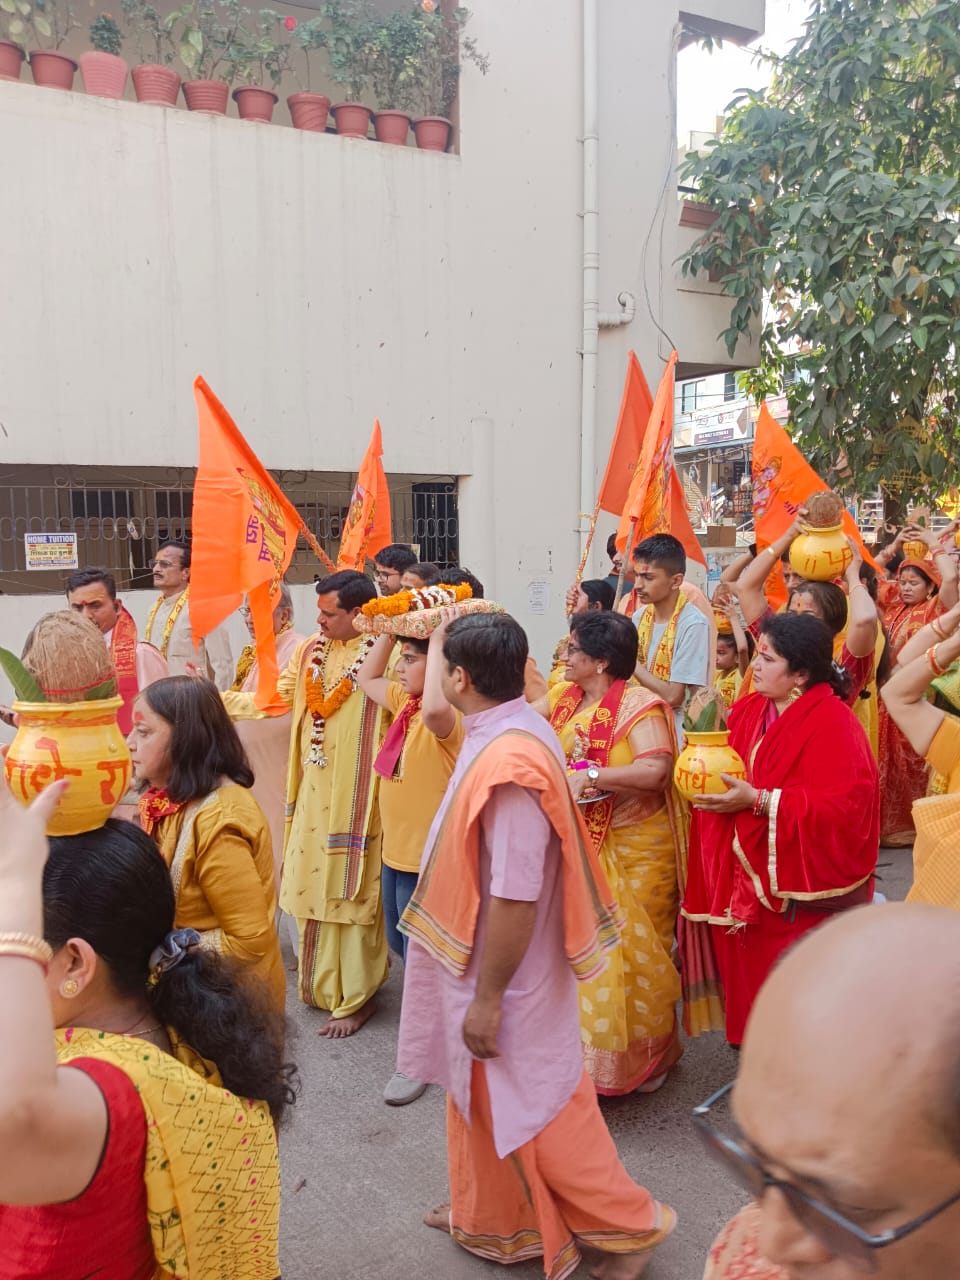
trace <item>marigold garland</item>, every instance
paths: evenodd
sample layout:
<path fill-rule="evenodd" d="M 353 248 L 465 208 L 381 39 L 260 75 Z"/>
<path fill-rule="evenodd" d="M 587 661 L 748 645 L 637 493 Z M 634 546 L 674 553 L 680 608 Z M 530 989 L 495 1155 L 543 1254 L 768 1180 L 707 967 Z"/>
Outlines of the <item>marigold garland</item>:
<path fill-rule="evenodd" d="M 391 595 L 373 599 L 362 606 L 361 611 L 366 617 L 372 618 L 377 616 L 396 617 L 413 611 L 430 609 L 455 604 L 472 597 L 472 588 L 467 584 L 450 585 L 440 584 L 433 587 L 418 589 L 407 589 Z"/>
<path fill-rule="evenodd" d="M 313 718 L 313 726 L 308 757 L 304 763 L 311 763 L 323 768 L 329 764 L 323 750 L 325 721 L 342 707 L 358 686 L 357 677 L 360 668 L 376 639 L 375 635 L 364 638 L 360 653 L 331 691 L 324 688 L 323 671 L 329 643 L 325 638 L 319 641 L 314 652 L 306 685 L 306 705 Z"/>

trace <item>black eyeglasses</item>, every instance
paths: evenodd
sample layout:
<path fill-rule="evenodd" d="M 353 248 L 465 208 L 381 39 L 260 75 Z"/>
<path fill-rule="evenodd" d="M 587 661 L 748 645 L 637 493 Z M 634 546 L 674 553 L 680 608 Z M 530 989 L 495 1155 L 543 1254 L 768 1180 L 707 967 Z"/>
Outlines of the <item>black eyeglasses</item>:
<path fill-rule="evenodd" d="M 875 1252 L 907 1237 L 960 1201 L 960 1191 L 941 1204 L 901 1227 L 872 1235 L 831 1207 L 792 1184 L 773 1175 L 742 1144 L 742 1135 L 734 1136 L 722 1133 L 708 1121 L 709 1112 L 735 1087 L 733 1081 L 692 1111 L 694 1124 L 709 1154 L 721 1163 L 741 1187 L 759 1201 L 769 1188 L 776 1188 L 784 1197 L 793 1216 L 835 1256 L 844 1258 L 865 1274 L 877 1271 Z"/>

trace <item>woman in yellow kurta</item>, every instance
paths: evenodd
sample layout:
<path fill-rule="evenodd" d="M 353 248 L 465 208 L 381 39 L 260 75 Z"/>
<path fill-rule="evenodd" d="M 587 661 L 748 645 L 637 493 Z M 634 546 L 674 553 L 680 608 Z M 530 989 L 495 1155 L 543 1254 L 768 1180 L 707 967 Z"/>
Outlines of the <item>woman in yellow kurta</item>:
<path fill-rule="evenodd" d="M 637 633 L 631 621 L 616 613 L 590 612 L 573 616 L 567 654 L 566 681 L 550 690 L 547 711 L 567 756 L 570 787 L 582 810 L 610 886 L 625 919 L 626 928 L 603 973 L 579 988 L 582 1039 L 586 1067 L 599 1094 L 615 1095 L 657 1089 L 681 1054 L 675 1008 L 680 995 L 680 978 L 671 958 L 678 907 L 678 874 L 684 826 L 675 801 L 672 782 L 675 748 L 672 713 L 666 704 L 631 679 L 637 655 Z"/>
<path fill-rule="evenodd" d="M 150 685 L 136 700 L 129 744 L 137 780 L 146 787 L 140 803 L 141 825 L 153 836 L 170 870 L 176 894 L 176 927 L 197 929 L 205 946 L 244 962 L 249 972 L 266 983 L 277 1006 L 284 1007 L 285 978 L 274 921 L 277 906 L 270 827 L 250 791 L 253 776 L 236 733 L 214 685 L 202 679 L 173 676 Z"/>

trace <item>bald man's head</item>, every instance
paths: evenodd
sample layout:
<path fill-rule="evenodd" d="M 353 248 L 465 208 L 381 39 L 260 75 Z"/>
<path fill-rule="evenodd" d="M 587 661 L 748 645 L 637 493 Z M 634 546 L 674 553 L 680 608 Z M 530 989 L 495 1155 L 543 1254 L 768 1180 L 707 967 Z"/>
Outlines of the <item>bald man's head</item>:
<path fill-rule="evenodd" d="M 960 1189 L 960 915 L 946 909 L 893 903 L 846 912 L 810 934 L 780 962 L 761 991 L 748 1024 L 733 1101 L 735 1119 L 752 1149 L 769 1171 L 816 1196 L 873 1235 L 899 1227 L 933 1209 Z M 864 1273 L 848 1259 L 836 1257 L 790 1213 L 781 1194 L 769 1191 L 763 1200 L 761 1247 L 770 1261 L 783 1265 L 790 1280 L 816 1275 L 817 1280 L 850 1280 Z M 887 1280 L 932 1280 L 960 1273 L 960 1207 L 954 1206 L 902 1241 L 875 1253 L 876 1274 Z"/>

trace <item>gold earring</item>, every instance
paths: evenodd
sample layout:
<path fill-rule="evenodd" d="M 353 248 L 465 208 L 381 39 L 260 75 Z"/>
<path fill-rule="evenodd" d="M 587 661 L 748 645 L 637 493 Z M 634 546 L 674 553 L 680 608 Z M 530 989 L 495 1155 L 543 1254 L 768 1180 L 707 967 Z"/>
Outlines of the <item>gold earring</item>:
<path fill-rule="evenodd" d="M 62 997 L 67 998 L 73 998 L 78 994 L 80 989 L 79 984 L 75 979 L 67 978 L 61 984 L 59 990 Z"/>
<path fill-rule="evenodd" d="M 603 668 L 599 666 L 598 666 L 596 670 L 597 670 L 597 674 L 603 674 Z"/>

